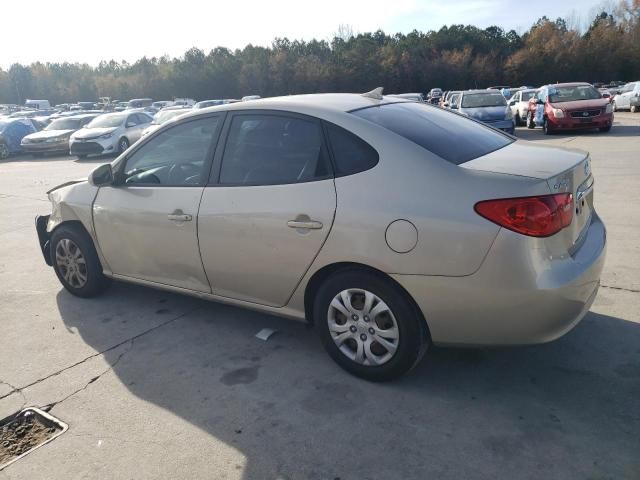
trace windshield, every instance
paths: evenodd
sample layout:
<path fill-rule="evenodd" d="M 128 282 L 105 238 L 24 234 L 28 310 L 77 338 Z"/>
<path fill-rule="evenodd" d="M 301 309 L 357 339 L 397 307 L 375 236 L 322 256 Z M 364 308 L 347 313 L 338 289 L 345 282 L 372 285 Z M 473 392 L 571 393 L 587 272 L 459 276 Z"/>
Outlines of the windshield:
<path fill-rule="evenodd" d="M 422 103 L 408 103 L 403 102 L 383 105 L 356 110 L 351 113 L 381 126 L 413 142 L 449 162 L 458 165 L 501 148 L 513 142 L 512 138 L 482 124 L 469 119 L 465 116 Z"/>
<path fill-rule="evenodd" d="M 63 118 L 61 119 L 57 119 L 48 125 L 44 130 L 50 131 L 53 130 L 75 130 L 79 129 L 81 124 L 81 120 L 76 118 Z"/>
<path fill-rule="evenodd" d="M 461 107 L 466 108 L 493 107 L 506 106 L 506 100 L 502 94 L 498 93 L 472 93 L 463 95 Z"/>
<path fill-rule="evenodd" d="M 97 117 L 88 124 L 86 128 L 104 128 L 117 127 L 121 125 L 127 115 L 125 114 L 111 114 L 107 115 L 104 115 Z"/>
<path fill-rule="evenodd" d="M 172 118 L 173 118 L 180 114 L 185 112 L 186 110 L 177 109 L 179 110 L 171 110 L 158 112 L 153 118 L 153 123 L 159 125 L 166 122 Z"/>
<path fill-rule="evenodd" d="M 590 85 L 579 85 L 577 86 L 565 86 L 561 87 L 553 86 L 548 88 L 549 98 L 549 102 L 554 103 L 558 103 L 583 100 L 601 99 L 601 95 L 595 88 Z"/>

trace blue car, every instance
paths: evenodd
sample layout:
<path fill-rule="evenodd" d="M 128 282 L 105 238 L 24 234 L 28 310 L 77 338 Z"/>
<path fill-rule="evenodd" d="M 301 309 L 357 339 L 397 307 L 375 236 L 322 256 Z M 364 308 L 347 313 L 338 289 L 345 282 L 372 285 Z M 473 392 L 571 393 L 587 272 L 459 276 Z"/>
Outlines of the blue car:
<path fill-rule="evenodd" d="M 483 90 L 469 90 L 467 91 L 462 91 L 456 106 L 449 107 L 456 109 L 461 113 L 488 125 L 514 135 L 515 130 L 515 125 L 512 113 L 504 96 L 499 91 Z"/>
<path fill-rule="evenodd" d="M 21 141 L 25 136 L 38 131 L 33 121 L 25 118 L 0 118 L 0 159 L 6 159 L 12 154 L 19 153 L 21 150 Z"/>

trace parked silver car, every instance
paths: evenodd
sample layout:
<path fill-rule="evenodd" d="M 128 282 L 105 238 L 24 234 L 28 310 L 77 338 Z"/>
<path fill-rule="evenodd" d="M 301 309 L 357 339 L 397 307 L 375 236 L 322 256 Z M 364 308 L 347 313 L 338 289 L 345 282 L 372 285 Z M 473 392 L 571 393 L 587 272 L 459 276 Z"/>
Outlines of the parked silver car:
<path fill-rule="evenodd" d="M 83 128 L 72 134 L 69 140 L 69 149 L 71 154 L 83 158 L 91 154 L 122 153 L 140 138 L 144 129 L 151 124 L 152 118 L 145 113 L 125 111 L 101 115 L 93 120 Z"/>
<path fill-rule="evenodd" d="M 632 112 L 640 111 L 640 81 L 636 81 L 625 84 L 617 95 L 615 95 L 612 102 L 614 111 L 623 110 L 629 110 Z"/>
<path fill-rule="evenodd" d="M 67 290 L 80 298 L 98 295 L 113 278 L 308 321 L 314 324 L 330 356 L 347 371 L 374 381 L 395 378 L 414 366 L 431 343 L 463 345 L 527 344 L 550 341 L 569 331 L 587 312 L 596 295 L 605 256 L 606 229 L 594 210 L 591 161 L 587 153 L 525 143 L 464 116 L 422 103 L 372 94 L 334 94 L 291 96 L 196 110 L 160 127 L 110 164 L 99 166 L 86 181 L 70 182 L 48 191 L 53 213 L 35 220 L 44 258 Z"/>

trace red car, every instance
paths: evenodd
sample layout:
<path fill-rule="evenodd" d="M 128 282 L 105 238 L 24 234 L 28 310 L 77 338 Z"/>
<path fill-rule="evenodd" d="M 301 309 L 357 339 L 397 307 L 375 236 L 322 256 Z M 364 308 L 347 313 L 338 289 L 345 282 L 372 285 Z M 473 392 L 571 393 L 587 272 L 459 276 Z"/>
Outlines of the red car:
<path fill-rule="evenodd" d="M 560 84 L 546 85 L 538 89 L 535 96 L 530 99 L 527 117 L 527 128 L 542 126 L 544 134 L 549 134 L 559 130 L 598 129 L 602 132 L 609 132 L 613 123 L 613 108 L 608 98 L 603 98 L 601 93 L 588 83 L 564 83 Z"/>

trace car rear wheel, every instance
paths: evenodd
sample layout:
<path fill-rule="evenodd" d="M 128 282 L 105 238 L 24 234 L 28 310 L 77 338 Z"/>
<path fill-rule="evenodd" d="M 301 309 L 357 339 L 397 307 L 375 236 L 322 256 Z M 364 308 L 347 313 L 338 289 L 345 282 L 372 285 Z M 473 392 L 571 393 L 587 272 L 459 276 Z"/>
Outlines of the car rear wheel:
<path fill-rule="evenodd" d="M 527 112 L 526 124 L 527 128 L 532 129 L 536 128 L 535 127 L 535 124 L 533 120 L 533 116 L 531 112 Z"/>
<path fill-rule="evenodd" d="M 418 363 L 428 344 L 428 336 L 422 326 L 422 319 L 405 293 L 388 281 L 366 271 L 348 270 L 334 274 L 326 280 L 317 292 L 314 303 L 313 315 L 324 347 L 334 361 L 347 371 L 362 378 L 373 381 L 387 381 L 401 376 Z"/>
<path fill-rule="evenodd" d="M 123 137 L 119 140 L 118 145 L 118 149 L 119 153 L 121 153 L 128 149 L 130 144 L 129 143 L 128 139 L 125 137 Z"/>
<path fill-rule="evenodd" d="M 543 122 L 542 129 L 543 127 L 543 132 L 545 135 L 549 135 L 553 133 L 553 131 L 548 122 L 548 118 L 544 117 Z"/>
<path fill-rule="evenodd" d="M 64 287 L 73 295 L 86 298 L 96 296 L 103 292 L 111 281 L 103 274 L 101 265 L 91 238 L 84 229 L 76 225 L 62 225 L 54 230 L 50 242 L 50 254 L 55 273 Z"/>
<path fill-rule="evenodd" d="M 0 159 L 4 159 L 8 158 L 10 153 L 9 150 L 8 146 L 5 143 L 1 142 L 0 143 Z"/>
<path fill-rule="evenodd" d="M 630 111 L 633 113 L 635 113 L 639 111 L 639 110 L 638 106 L 634 105 L 633 104 L 630 108 Z"/>

